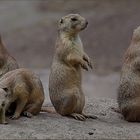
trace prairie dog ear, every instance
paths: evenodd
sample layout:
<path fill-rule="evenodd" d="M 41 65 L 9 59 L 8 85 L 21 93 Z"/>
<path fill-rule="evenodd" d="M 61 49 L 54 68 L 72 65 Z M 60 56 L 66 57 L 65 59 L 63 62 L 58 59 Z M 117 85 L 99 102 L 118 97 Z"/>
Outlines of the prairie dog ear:
<path fill-rule="evenodd" d="M 62 18 L 58 21 L 58 29 L 61 30 L 63 29 L 64 23 L 63 25 L 64 21 Z"/>

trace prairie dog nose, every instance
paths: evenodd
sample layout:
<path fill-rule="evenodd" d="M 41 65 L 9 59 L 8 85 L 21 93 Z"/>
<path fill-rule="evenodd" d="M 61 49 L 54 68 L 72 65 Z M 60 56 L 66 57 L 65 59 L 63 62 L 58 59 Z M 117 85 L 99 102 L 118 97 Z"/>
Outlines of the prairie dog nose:
<path fill-rule="evenodd" d="M 86 19 L 86 25 L 88 25 L 88 21 Z"/>

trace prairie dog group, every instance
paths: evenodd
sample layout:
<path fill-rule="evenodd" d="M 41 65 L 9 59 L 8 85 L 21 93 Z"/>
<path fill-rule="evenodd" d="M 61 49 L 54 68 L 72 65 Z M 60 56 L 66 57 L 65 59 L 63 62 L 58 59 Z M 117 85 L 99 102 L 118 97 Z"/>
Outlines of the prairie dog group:
<path fill-rule="evenodd" d="M 118 91 L 118 102 L 120 111 L 123 115 L 125 120 L 133 122 L 140 122 L 140 27 L 138 27 L 138 28 L 134 30 L 130 46 L 126 52 L 124 58 L 123 66 L 122 69 L 121 74 L 120 83 Z"/>
<path fill-rule="evenodd" d="M 69 116 L 82 121 L 90 117 L 94 119 L 98 117 L 94 116 L 89 116 L 83 113 L 83 109 L 85 104 L 85 98 L 81 85 L 82 78 L 81 71 L 82 68 L 86 70 L 93 67 L 92 66 L 91 61 L 87 54 L 85 53 L 83 49 L 83 45 L 79 36 L 79 32 L 85 29 L 86 28 L 88 23 L 86 19 L 82 17 L 78 14 L 70 14 L 61 18 L 58 24 L 58 31 L 59 29 L 58 37 L 56 43 L 55 52 L 51 68 L 51 70 L 49 78 L 49 93 L 51 101 L 54 107 L 58 113 L 64 116 Z"/>
<path fill-rule="evenodd" d="M 88 55 L 84 51 L 82 42 L 79 36 L 79 32 L 80 32 L 86 28 L 88 24 L 87 20 L 78 14 L 70 14 L 61 18 L 58 23 L 58 37 L 56 43 L 54 56 L 49 77 L 49 93 L 51 101 L 57 113 L 61 114 L 63 116 L 71 117 L 77 120 L 85 121 L 88 118 L 96 119 L 97 117 L 93 115 L 88 115 L 83 112 L 83 109 L 85 105 L 85 96 L 82 89 L 82 69 L 88 70 L 91 68 L 92 70 L 92 64 L 90 59 Z M 42 110 L 49 113 L 49 110 L 41 108 L 44 100 L 44 92 L 42 84 L 39 77 L 28 69 L 20 68 L 20 70 L 16 61 L 8 52 L 4 46 L 0 36 L 0 123 L 6 124 L 5 114 L 11 112 L 13 113 L 12 119 L 16 119 L 23 115 L 28 117 L 32 117 L 32 115 L 36 115 Z M 124 57 L 124 61 L 121 73 L 120 82 L 118 90 L 118 97 L 117 99 L 120 111 L 124 117 L 125 120 L 133 122 L 140 122 L 140 26 L 133 32 L 132 40 L 130 46 L 126 52 Z"/>

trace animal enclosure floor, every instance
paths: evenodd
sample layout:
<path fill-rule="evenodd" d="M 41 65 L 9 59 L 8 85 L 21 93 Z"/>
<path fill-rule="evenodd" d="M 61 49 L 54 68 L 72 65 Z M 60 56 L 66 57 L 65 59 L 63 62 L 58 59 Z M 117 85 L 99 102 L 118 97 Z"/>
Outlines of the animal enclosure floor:
<path fill-rule="evenodd" d="M 86 98 L 86 108 L 85 106 L 86 113 L 95 115 L 99 118 L 95 120 L 89 119 L 83 122 L 79 121 L 69 118 L 63 117 L 57 114 L 40 113 L 38 116 L 34 116 L 34 117 L 30 119 L 30 118 L 21 117 L 20 119 L 16 120 L 9 120 L 9 124 L 7 125 L 0 125 L 0 133 L 1 139 L 8 139 L 6 138 L 15 139 L 48 139 L 92 139 L 94 138 L 99 139 L 103 138 L 110 139 L 121 139 L 126 138 L 135 139 L 140 138 L 140 132 L 139 134 L 140 127 L 139 123 L 129 123 L 123 120 L 122 116 L 120 114 L 116 113 L 111 110 L 111 107 L 115 107 L 117 106 L 116 101 L 112 99 Z"/>
<path fill-rule="evenodd" d="M 116 95 L 116 90 L 118 85 L 119 79 L 119 74 L 116 73 L 104 76 L 99 76 L 92 74 L 88 72 L 84 72 L 83 83 L 83 88 L 85 92 L 86 98 L 86 102 L 85 111 L 87 114 L 91 114 L 95 115 L 99 118 L 95 120 L 89 119 L 83 122 L 72 119 L 71 118 L 63 117 L 57 114 L 41 113 L 37 116 L 33 116 L 30 120 L 30 118 L 22 117 L 17 120 L 8 120 L 9 124 L 7 125 L 0 125 L 0 138 L 3 139 L 9 139 L 7 138 L 14 139 L 47 139 L 45 138 L 52 139 L 67 139 L 65 138 L 74 139 L 92 139 L 94 138 L 99 139 L 103 138 L 110 139 L 110 138 L 119 139 L 125 138 L 136 139 L 140 138 L 140 127 L 139 123 L 129 123 L 123 120 L 121 114 L 112 111 L 110 107 L 118 107 L 115 99 Z M 48 93 L 48 82 L 49 70 L 33 70 L 39 74 L 43 83 L 45 90 L 46 99 L 44 104 L 50 104 Z"/>

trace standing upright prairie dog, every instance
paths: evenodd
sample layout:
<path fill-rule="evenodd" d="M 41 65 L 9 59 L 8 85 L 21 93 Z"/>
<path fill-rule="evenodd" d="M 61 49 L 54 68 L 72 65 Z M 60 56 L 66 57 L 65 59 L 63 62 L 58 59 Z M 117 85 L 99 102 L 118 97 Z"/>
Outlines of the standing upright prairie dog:
<path fill-rule="evenodd" d="M 86 28 L 88 23 L 84 18 L 77 14 L 70 14 L 66 16 L 65 16 L 60 19 L 58 28 L 59 32 L 58 38 L 56 44 L 56 48 L 53 61 L 49 78 L 49 93 L 51 101 L 56 111 L 60 114 L 64 116 L 69 116 L 82 121 L 90 117 L 94 119 L 98 117 L 94 116 L 90 116 L 86 115 L 83 113 L 83 109 L 85 104 L 85 97 L 82 90 L 81 83 L 81 68 L 88 70 L 89 67 L 92 68 L 91 62 L 87 54 L 84 52 L 82 43 L 78 33 L 82 30 Z"/>
<path fill-rule="evenodd" d="M 118 91 L 118 102 L 119 108 L 124 117 L 125 120 L 133 122 L 140 122 L 140 27 L 137 27 L 139 28 L 135 29 L 133 34 L 132 39 L 130 46 L 126 52 L 124 57 L 124 61 L 121 73 L 120 83 Z"/>
<path fill-rule="evenodd" d="M 15 59 L 12 57 L 4 46 L 2 42 L 1 35 L 0 37 L 0 77 L 1 77 L 6 73 L 10 71 L 18 68 L 18 65 Z"/>
<path fill-rule="evenodd" d="M 4 75 L 0 80 L 0 123 L 4 124 L 7 123 L 5 119 L 5 113 L 10 110 L 10 111 L 14 112 L 13 116 L 10 118 L 15 119 L 16 119 L 20 117 L 21 114 L 28 117 L 32 117 L 32 115 L 36 115 L 41 111 L 41 107 L 43 103 L 44 99 L 44 92 L 43 88 L 42 83 L 38 76 L 28 69 L 21 68 L 9 72 Z"/>

